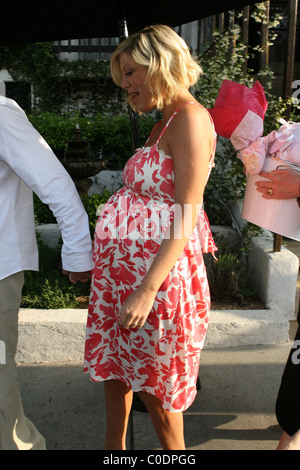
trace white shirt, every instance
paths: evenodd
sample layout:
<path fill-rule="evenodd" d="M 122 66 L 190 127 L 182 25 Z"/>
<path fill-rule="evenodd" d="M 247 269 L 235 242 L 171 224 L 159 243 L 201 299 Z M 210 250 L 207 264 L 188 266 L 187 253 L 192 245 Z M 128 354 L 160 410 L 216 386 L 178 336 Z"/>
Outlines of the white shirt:
<path fill-rule="evenodd" d="M 90 271 L 92 264 L 92 248 L 87 215 L 72 179 L 61 164 L 45 141 L 28 120 L 25 113 L 13 100 L 0 96 L 0 280 L 15 273 L 25 270 L 31 270 L 38 271 L 38 252 L 36 239 L 33 206 L 33 190 L 44 203 L 48 204 L 58 222 L 63 239 L 62 254 L 63 269 L 74 272 Z"/>

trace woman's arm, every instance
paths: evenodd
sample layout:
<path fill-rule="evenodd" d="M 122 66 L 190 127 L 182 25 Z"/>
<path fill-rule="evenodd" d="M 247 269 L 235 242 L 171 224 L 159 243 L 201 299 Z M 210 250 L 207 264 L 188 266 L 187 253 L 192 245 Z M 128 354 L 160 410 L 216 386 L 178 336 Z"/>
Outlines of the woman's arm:
<path fill-rule="evenodd" d="M 182 217 L 176 216 L 170 228 L 169 236 L 163 240 L 156 256 L 141 285 L 125 302 L 120 312 L 119 325 L 126 328 L 133 324 L 143 326 L 151 310 L 157 292 L 181 254 L 196 224 L 197 210 L 202 203 L 204 190 L 207 178 L 210 158 L 213 149 L 214 137 L 211 123 L 206 111 L 198 106 L 193 105 L 184 107 L 172 122 L 172 126 L 168 129 L 167 144 L 173 160 L 175 179 L 175 204 L 181 208 Z"/>

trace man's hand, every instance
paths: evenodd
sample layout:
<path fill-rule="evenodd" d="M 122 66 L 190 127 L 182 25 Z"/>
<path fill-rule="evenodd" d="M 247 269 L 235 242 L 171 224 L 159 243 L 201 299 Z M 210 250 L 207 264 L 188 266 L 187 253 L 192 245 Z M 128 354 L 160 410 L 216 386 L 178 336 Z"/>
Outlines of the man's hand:
<path fill-rule="evenodd" d="M 68 276 L 70 281 L 71 282 L 75 284 L 79 281 L 83 283 L 88 281 L 91 277 L 91 271 L 81 272 L 72 272 L 64 270 L 63 269 L 63 274 Z"/>
<path fill-rule="evenodd" d="M 268 179 L 268 181 L 264 180 L 260 180 L 255 183 L 258 191 L 262 193 L 262 197 L 268 199 L 289 199 L 298 198 L 300 195 L 300 173 L 293 169 L 277 169 L 271 172 L 262 172 L 258 175 Z"/>

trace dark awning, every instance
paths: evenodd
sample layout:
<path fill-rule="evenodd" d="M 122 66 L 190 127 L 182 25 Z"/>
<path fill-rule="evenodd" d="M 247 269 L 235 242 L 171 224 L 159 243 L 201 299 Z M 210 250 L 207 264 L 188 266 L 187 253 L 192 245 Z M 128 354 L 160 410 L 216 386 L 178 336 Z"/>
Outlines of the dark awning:
<path fill-rule="evenodd" d="M 39 0 L 1 0 L 0 11 L 1 24 L 0 33 L 0 45 L 6 45 L 26 42 L 49 41 L 69 39 L 119 37 L 120 32 L 119 23 L 122 19 L 126 18 L 129 34 L 147 25 L 161 23 L 176 26 L 223 12 L 236 9 L 240 9 L 244 6 L 258 2 L 247 0 L 228 0 L 224 2 L 202 1 L 200 0 L 182 4 L 178 6 L 174 0 L 152 0 L 148 2 L 143 2 L 135 0 L 90 0 L 77 2 L 66 0 L 50 0 L 46 2 Z"/>

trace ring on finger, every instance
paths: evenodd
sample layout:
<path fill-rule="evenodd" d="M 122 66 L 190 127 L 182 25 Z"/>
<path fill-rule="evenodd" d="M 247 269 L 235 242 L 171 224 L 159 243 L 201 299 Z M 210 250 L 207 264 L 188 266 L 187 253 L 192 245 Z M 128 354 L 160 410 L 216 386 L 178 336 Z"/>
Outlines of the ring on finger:
<path fill-rule="evenodd" d="M 273 191 L 272 188 L 269 188 L 267 192 L 269 195 L 273 195 Z"/>

